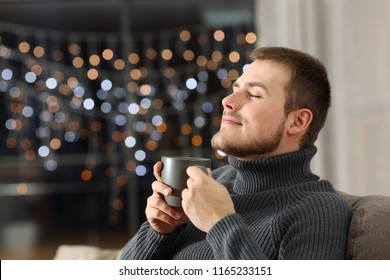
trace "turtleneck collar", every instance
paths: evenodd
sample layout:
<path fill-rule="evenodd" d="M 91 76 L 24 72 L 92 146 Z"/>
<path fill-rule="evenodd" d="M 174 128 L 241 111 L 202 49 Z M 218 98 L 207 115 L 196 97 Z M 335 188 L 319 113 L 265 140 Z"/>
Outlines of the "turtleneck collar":
<path fill-rule="evenodd" d="M 234 192 L 243 194 L 246 193 L 252 193 L 281 188 L 309 181 L 317 180 L 320 178 L 311 172 L 310 167 L 310 163 L 317 151 L 317 147 L 311 147 L 296 151 L 271 157 L 245 161 L 230 157 L 228 159 L 230 166 L 235 169 L 237 173 L 233 189 Z"/>

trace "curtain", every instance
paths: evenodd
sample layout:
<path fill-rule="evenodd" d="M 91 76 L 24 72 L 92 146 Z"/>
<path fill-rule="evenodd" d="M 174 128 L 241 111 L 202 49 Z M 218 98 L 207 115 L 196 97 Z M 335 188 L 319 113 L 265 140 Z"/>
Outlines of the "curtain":
<path fill-rule="evenodd" d="M 305 51 L 319 58 L 327 67 L 332 90 L 332 103 L 327 122 L 316 144 L 319 149 L 311 168 L 323 178 L 331 181 L 336 189 L 358 195 L 378 194 L 390 195 L 390 47 L 390 1 L 386 0 L 263 0 L 256 0 L 256 25 L 259 38 L 258 46 L 275 45 L 289 47 Z"/>

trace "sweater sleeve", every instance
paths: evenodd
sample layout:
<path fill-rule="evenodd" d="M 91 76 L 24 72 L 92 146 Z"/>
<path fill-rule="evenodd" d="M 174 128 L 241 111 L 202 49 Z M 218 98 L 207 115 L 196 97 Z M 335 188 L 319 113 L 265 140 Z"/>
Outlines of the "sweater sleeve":
<path fill-rule="evenodd" d="M 148 222 L 144 222 L 141 226 L 137 234 L 137 237 L 126 245 L 121 256 L 121 259 L 136 260 L 164 259 L 165 259 L 174 251 L 176 244 L 175 240 L 179 240 L 178 236 L 180 235 L 180 229 L 172 234 L 162 234 L 158 232 L 151 228 Z"/>
<path fill-rule="evenodd" d="M 344 259 L 351 213 L 351 209 L 349 205 L 335 194 L 331 195 L 327 194 L 323 194 L 307 198 L 304 204 L 289 210 L 287 216 L 284 220 L 284 225 L 274 225 L 281 228 L 285 227 L 286 229 L 281 239 L 278 259 L 308 260 L 323 259 Z"/>
<path fill-rule="evenodd" d="M 248 259 L 257 260 L 266 259 L 266 257 L 262 250 L 253 237 L 253 235 L 250 231 L 240 215 L 238 214 L 232 214 L 227 216 L 214 225 L 207 235 L 206 238 L 212 249 L 215 259 L 232 260 L 243 260 Z"/>

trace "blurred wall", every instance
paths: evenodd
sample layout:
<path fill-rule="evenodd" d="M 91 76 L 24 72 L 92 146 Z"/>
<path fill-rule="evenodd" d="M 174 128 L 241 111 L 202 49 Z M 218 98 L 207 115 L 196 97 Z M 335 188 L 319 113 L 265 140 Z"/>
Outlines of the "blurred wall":
<path fill-rule="evenodd" d="M 361 195 L 372 194 L 390 195 L 390 109 L 390 52 L 390 1 L 384 0 L 367 1 L 363 0 L 256 0 L 256 24 L 260 40 L 258 45 L 281 45 L 306 51 L 316 56 L 326 65 L 332 87 L 333 102 L 326 125 L 317 143 L 320 150 L 312 168 L 323 177 L 331 180 L 337 189 Z"/>

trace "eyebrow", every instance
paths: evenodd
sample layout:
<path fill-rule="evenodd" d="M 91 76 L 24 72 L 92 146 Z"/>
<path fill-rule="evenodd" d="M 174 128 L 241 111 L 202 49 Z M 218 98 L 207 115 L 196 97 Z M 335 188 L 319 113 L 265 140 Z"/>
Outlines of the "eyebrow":
<path fill-rule="evenodd" d="M 267 94 L 269 94 L 268 88 L 262 83 L 260 82 L 246 82 L 245 85 L 249 87 L 260 87 L 264 89 Z M 234 82 L 232 86 L 235 87 L 239 87 L 239 82 Z"/>

